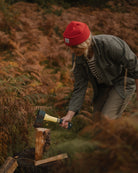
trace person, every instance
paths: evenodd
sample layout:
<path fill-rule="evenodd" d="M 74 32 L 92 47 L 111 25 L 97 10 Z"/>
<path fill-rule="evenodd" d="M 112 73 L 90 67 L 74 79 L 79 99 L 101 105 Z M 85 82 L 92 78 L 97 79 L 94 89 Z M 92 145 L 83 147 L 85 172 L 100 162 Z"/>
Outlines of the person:
<path fill-rule="evenodd" d="M 88 83 L 89 80 L 92 84 L 94 94 L 93 95 L 93 115 L 97 112 L 101 112 L 102 115 L 110 119 L 115 119 L 119 118 L 125 109 L 135 91 L 137 92 L 137 100 L 138 98 L 138 60 L 136 56 L 132 51 L 125 41 L 115 36 L 103 34 L 99 35 L 92 35 L 90 30 L 87 24 L 81 22 L 75 21 L 71 21 L 66 28 L 63 34 L 64 39 L 64 43 L 69 47 L 72 53 L 73 72 L 75 81 L 74 84 L 74 89 L 70 100 L 67 114 L 63 117 L 62 127 L 67 128 L 68 124 L 72 119 L 76 115 L 77 115 L 83 103 Z"/>

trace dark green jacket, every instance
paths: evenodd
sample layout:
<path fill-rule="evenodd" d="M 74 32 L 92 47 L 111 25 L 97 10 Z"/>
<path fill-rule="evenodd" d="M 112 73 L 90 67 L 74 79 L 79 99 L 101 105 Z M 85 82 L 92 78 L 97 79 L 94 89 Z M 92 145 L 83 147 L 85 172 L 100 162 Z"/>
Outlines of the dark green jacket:
<path fill-rule="evenodd" d="M 135 79 L 138 79 L 138 61 L 136 56 L 125 42 L 119 38 L 111 35 L 96 35 L 98 36 L 93 36 L 92 39 L 94 44 L 93 48 L 94 54 L 96 61 L 96 68 L 100 70 L 103 74 L 104 80 L 104 84 L 108 86 L 114 86 L 115 88 L 122 98 L 125 98 L 126 94 L 133 89 L 135 89 Z M 69 110 L 71 110 L 77 113 L 80 109 L 84 100 L 85 95 L 89 79 L 91 81 L 94 91 L 94 97 L 96 97 L 98 92 L 97 85 L 96 81 L 89 69 L 86 58 L 83 56 L 76 57 L 75 61 L 76 65 L 74 71 L 73 71 L 75 79 L 74 88 L 71 99 L 69 105 Z M 126 91 L 124 91 L 124 76 L 126 70 L 127 70 L 127 74 Z"/>

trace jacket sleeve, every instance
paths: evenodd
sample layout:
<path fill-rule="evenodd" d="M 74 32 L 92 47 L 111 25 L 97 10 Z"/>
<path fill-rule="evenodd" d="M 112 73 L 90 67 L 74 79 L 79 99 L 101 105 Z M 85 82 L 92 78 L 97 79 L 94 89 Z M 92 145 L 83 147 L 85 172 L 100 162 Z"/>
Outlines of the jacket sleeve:
<path fill-rule="evenodd" d="M 73 70 L 75 80 L 74 87 L 74 88 L 71 99 L 69 105 L 69 110 L 72 111 L 76 112 L 76 114 L 78 113 L 83 103 L 87 87 L 88 83 L 88 81 L 85 77 L 84 79 L 84 75 L 81 73 L 83 73 L 83 69 L 81 65 L 80 64 L 76 64 L 74 71 Z"/>
<path fill-rule="evenodd" d="M 131 78 L 136 79 L 138 79 L 138 61 L 137 57 L 129 47 L 125 41 L 121 40 L 121 39 L 116 37 L 112 37 L 112 41 L 110 43 L 112 44 L 109 44 L 109 51 L 110 55 L 114 62 L 115 62 L 122 65 L 124 68 L 128 70 L 128 74 Z"/>

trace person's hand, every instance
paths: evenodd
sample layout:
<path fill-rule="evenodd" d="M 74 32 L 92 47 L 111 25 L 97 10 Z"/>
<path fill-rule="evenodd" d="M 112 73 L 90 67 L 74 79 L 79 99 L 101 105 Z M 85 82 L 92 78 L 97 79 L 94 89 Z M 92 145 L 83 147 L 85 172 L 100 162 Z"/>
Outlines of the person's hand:
<path fill-rule="evenodd" d="M 65 115 L 67 116 L 62 117 L 62 121 L 63 120 L 61 125 L 60 123 L 60 126 L 67 129 L 68 127 L 68 122 L 71 122 L 72 119 L 75 114 L 75 112 L 71 111 L 67 111 L 69 112 Z"/>

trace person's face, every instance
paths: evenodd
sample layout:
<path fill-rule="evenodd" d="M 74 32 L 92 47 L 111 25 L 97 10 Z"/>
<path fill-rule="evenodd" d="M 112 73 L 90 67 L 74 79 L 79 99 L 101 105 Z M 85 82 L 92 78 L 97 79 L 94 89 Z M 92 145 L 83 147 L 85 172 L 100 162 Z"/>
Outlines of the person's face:
<path fill-rule="evenodd" d="M 85 48 L 79 48 L 75 46 L 70 46 L 70 48 L 71 52 L 75 54 L 76 56 L 80 56 L 84 54 Z"/>

